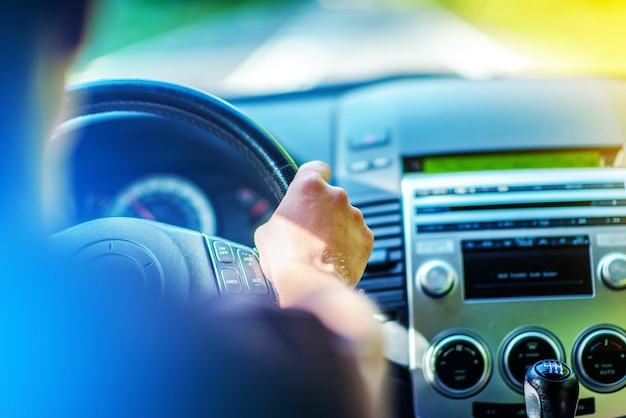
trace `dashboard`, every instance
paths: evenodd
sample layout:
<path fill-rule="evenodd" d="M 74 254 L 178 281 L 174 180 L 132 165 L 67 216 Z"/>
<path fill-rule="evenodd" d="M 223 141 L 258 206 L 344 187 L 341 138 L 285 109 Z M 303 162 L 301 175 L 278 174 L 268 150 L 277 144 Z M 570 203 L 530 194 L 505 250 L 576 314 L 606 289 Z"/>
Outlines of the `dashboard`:
<path fill-rule="evenodd" d="M 65 205 L 65 215 L 55 221 L 57 230 L 60 225 L 67 226 L 103 217 L 128 216 L 153 220 L 200 231 L 209 235 L 218 235 L 251 246 L 253 231 L 270 216 L 277 202 L 251 166 L 242 156 L 218 140 L 208 143 L 197 132 L 165 120 L 128 113 L 89 123 L 84 129 L 71 129 L 73 137 L 69 139 L 61 133 L 52 142 L 56 148 L 64 148 L 73 143 L 68 165 L 72 168 L 70 196 L 59 201 Z"/>
<path fill-rule="evenodd" d="M 626 133 L 626 81 L 618 79 L 502 79 L 471 81 L 453 77 L 415 78 L 409 77 L 270 96 L 233 98 L 229 101 L 274 135 L 299 163 L 317 158 L 329 162 L 334 172 L 331 182 L 346 189 L 353 204 L 360 208 L 375 237 L 375 246 L 359 288 L 379 306 L 390 364 L 389 380 L 395 417 L 506 417 L 523 415 L 522 380 L 527 367 L 540 358 L 555 358 L 572 364 L 582 383 L 578 415 L 605 417 L 626 416 L 626 292 L 626 173 L 622 159 Z M 54 226 L 58 228 L 105 216 L 135 216 L 180 225 L 251 245 L 254 228 L 268 218 L 277 203 L 251 166 L 236 152 L 218 141 L 200 141 L 193 133 L 148 117 L 120 113 L 114 119 L 97 121 L 81 129 L 69 156 L 72 184 L 62 202 L 63 214 Z"/>

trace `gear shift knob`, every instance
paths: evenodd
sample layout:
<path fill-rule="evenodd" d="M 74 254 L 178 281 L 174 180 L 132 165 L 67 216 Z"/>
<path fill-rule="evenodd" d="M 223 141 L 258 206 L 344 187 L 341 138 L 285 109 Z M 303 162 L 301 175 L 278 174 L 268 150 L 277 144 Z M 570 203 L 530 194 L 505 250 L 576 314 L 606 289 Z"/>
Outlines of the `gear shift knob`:
<path fill-rule="evenodd" d="M 528 368 L 525 376 L 524 391 L 526 409 L 528 418 L 574 418 L 577 407 L 579 390 L 578 381 L 572 370 L 566 363 L 555 360 L 543 360 Z"/>

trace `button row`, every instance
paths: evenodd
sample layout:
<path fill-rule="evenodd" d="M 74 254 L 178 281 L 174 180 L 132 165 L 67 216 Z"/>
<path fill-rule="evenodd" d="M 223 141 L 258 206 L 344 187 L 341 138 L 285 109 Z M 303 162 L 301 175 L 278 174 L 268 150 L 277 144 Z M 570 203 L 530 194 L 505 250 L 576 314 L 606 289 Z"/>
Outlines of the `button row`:
<path fill-rule="evenodd" d="M 241 294 L 244 290 L 244 280 L 248 292 L 254 295 L 268 295 L 270 291 L 269 285 L 261 269 L 257 255 L 252 250 L 245 248 L 236 248 L 236 258 L 232 245 L 224 241 L 218 240 L 214 240 L 212 245 L 216 269 L 219 273 L 219 278 L 222 289 L 229 294 Z"/>
<path fill-rule="evenodd" d="M 541 237 L 516 237 L 500 239 L 472 240 L 461 240 L 461 249 L 465 251 L 472 250 L 489 250 L 515 248 L 569 247 L 574 246 L 588 246 L 590 241 L 588 235 L 575 235 L 573 236 Z"/>
<path fill-rule="evenodd" d="M 391 158 L 387 157 L 378 157 L 371 160 L 361 160 L 353 162 L 349 166 L 350 171 L 354 173 L 359 173 L 372 170 L 385 168 L 391 166 L 392 162 Z"/>
<path fill-rule="evenodd" d="M 476 337 L 464 334 L 442 334 L 445 338 L 433 340 L 426 353 L 426 362 L 425 375 L 429 383 L 443 394 L 452 398 L 460 398 L 480 391 L 489 377 L 490 356 L 486 345 Z M 626 387 L 626 331 L 614 326 L 603 325 L 593 327 L 581 334 L 574 344 L 572 355 L 572 364 L 581 383 L 589 389 L 599 393 L 611 393 Z M 563 346 L 555 335 L 544 329 L 536 327 L 523 327 L 514 331 L 505 339 L 501 353 L 501 368 L 505 382 L 514 390 L 523 394 L 524 378 L 529 367 L 541 359 L 553 359 L 565 362 L 565 352 Z"/>
<path fill-rule="evenodd" d="M 526 417 L 527 416 L 524 404 L 513 404 L 478 402 L 474 402 L 472 405 L 472 417 L 479 418 L 499 418 L 522 417 Z M 575 416 L 581 416 L 595 414 L 595 398 L 585 398 L 579 400 Z"/>
<path fill-rule="evenodd" d="M 478 393 L 489 379 L 490 369 L 490 355 L 486 346 L 478 337 L 467 334 L 446 334 L 434 338 L 426 353 L 424 373 L 427 382 L 435 389 L 449 398 L 464 398 Z M 572 365 L 582 385 L 596 393 L 611 393 L 619 390 L 626 386 L 626 331 L 615 326 L 599 325 L 591 328 L 581 334 L 574 344 L 572 355 Z M 564 361 L 565 355 L 563 347 L 555 335 L 544 329 L 536 327 L 523 327 L 512 332 L 505 340 L 501 354 L 501 368 L 505 382 L 514 390 L 521 394 L 527 369 L 541 359 L 552 359 Z M 476 402 L 472 404 L 472 416 L 478 418 L 526 416 L 523 404 L 509 403 Z M 588 398 L 579 400 L 576 416 L 590 415 L 596 413 L 595 398 Z"/>

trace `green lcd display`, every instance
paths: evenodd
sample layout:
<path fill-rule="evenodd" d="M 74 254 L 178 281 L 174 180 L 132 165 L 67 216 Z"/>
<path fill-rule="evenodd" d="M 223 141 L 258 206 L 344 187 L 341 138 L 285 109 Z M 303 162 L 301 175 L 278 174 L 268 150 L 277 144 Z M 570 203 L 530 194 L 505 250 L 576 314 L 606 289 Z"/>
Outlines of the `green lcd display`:
<path fill-rule="evenodd" d="M 520 169 L 559 168 L 567 168 L 600 167 L 605 165 L 604 153 L 599 150 L 587 150 L 562 150 L 507 152 L 503 153 L 486 153 L 428 156 L 421 158 L 421 171 L 425 173 L 441 173 L 474 171 Z"/>

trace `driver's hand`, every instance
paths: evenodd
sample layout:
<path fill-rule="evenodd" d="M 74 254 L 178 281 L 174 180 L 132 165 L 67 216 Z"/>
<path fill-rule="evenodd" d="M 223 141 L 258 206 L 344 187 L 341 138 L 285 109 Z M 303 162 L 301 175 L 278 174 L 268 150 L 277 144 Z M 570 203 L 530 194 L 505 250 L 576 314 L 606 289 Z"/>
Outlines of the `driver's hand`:
<path fill-rule="evenodd" d="M 330 169 L 328 165 L 319 161 L 305 163 L 300 167 L 284 198 L 269 221 L 256 230 L 255 242 L 259 251 L 263 270 L 270 279 L 280 276 L 276 271 L 291 263 L 306 264 L 334 273 L 349 286 L 353 287 L 359 282 L 371 253 L 373 245 L 373 234 L 364 222 L 362 214 L 358 209 L 350 205 L 346 192 L 341 188 L 329 185 Z"/>
<path fill-rule="evenodd" d="M 342 347 L 350 352 L 357 363 L 365 390 L 363 397 L 368 403 L 366 410 L 372 411 L 371 417 L 382 416 L 385 408 L 383 384 L 385 372 L 382 337 L 378 322 L 373 318 L 376 308 L 367 298 L 349 288 L 355 286 L 361 278 L 372 250 L 374 240 L 372 232 L 365 224 L 361 212 L 349 204 L 346 193 L 343 189 L 329 185 L 330 169 L 325 163 L 315 161 L 305 164 L 298 171 L 283 200 L 267 223 L 257 229 L 255 238 L 263 270 L 275 287 L 282 307 L 310 311 L 331 331 L 342 339 Z M 356 385 L 346 390 L 357 390 Z"/>

